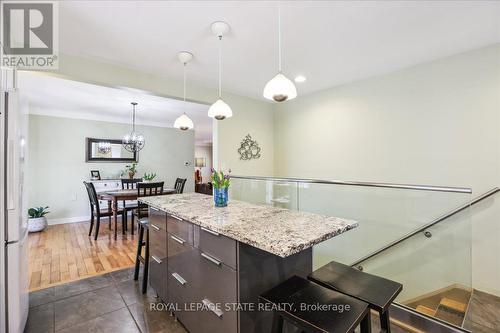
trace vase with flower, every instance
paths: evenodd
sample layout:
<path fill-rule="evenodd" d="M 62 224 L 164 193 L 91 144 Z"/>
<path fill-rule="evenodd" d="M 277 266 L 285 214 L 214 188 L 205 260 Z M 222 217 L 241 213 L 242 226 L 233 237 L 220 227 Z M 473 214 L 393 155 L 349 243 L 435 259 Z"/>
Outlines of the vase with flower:
<path fill-rule="evenodd" d="M 230 175 L 231 169 L 226 173 L 223 171 L 217 171 L 214 169 L 212 169 L 212 174 L 211 176 L 213 188 L 213 194 L 214 202 L 216 207 L 226 207 L 228 202 L 228 189 L 230 185 Z"/>
<path fill-rule="evenodd" d="M 133 179 L 135 175 L 137 172 L 137 163 L 133 163 L 130 165 L 126 165 L 125 167 L 126 171 L 128 174 L 130 179 Z"/>

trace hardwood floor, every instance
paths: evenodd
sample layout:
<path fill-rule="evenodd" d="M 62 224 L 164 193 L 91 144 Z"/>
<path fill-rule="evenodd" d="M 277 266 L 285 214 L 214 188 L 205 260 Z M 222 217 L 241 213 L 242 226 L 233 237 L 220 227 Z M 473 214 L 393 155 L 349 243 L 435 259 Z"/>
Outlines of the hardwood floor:
<path fill-rule="evenodd" d="M 38 290 L 63 283 L 93 276 L 133 266 L 135 258 L 137 235 L 131 235 L 129 230 L 126 235 L 121 235 L 121 222 L 118 223 L 118 240 L 114 240 L 112 230 L 109 230 L 107 219 L 105 219 L 106 223 L 102 221 L 97 241 L 88 236 L 89 222 L 83 222 L 48 226 L 43 232 L 29 234 L 29 263 L 30 291 Z"/>

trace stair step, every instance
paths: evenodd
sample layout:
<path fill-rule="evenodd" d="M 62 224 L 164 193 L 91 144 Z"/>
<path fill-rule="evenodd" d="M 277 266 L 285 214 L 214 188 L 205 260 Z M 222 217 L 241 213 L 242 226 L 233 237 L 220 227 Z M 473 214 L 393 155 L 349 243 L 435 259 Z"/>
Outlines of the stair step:
<path fill-rule="evenodd" d="M 453 324 L 457 326 L 461 326 L 463 322 L 464 318 L 464 314 L 456 311 L 452 309 L 440 305 L 436 311 L 435 315 L 434 317 L 438 318 L 447 322 Z"/>
<path fill-rule="evenodd" d="M 423 305 L 419 305 L 416 307 L 416 311 L 417 311 L 424 314 L 431 316 L 435 316 L 436 310 Z"/>
<path fill-rule="evenodd" d="M 467 304 L 445 297 L 443 298 L 442 298 L 438 307 L 439 309 L 439 306 L 443 306 L 445 307 L 465 314 L 467 308 Z"/>

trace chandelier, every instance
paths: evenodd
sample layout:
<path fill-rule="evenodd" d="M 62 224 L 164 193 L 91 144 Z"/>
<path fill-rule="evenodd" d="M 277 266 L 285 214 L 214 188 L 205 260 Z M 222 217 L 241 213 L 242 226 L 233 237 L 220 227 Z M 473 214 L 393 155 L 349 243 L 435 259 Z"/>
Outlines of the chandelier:
<path fill-rule="evenodd" d="M 132 132 L 130 133 L 125 135 L 122 140 L 122 144 L 123 148 L 130 152 L 134 152 L 134 153 L 139 151 L 143 148 L 145 144 L 145 140 L 142 134 L 139 133 L 135 131 L 135 123 L 136 107 L 137 103 L 135 102 L 131 102 L 131 103 L 133 107 L 133 111 Z"/>
<path fill-rule="evenodd" d="M 103 154 L 107 154 L 111 152 L 111 143 L 109 142 L 99 142 L 98 145 L 98 149 L 99 153 Z"/>

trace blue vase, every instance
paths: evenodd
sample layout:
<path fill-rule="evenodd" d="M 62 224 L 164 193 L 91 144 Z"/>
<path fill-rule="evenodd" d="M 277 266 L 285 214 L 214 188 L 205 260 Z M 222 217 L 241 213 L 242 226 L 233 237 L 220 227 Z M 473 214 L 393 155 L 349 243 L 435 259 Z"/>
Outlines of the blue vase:
<path fill-rule="evenodd" d="M 226 207 L 228 202 L 228 189 L 227 187 L 225 188 L 214 188 L 213 191 L 214 202 L 216 207 Z"/>

